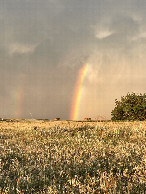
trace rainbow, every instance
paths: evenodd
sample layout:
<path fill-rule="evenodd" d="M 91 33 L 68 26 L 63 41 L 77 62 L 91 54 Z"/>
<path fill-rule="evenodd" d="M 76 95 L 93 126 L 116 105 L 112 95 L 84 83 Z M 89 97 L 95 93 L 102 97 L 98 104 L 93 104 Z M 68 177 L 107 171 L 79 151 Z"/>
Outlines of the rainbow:
<path fill-rule="evenodd" d="M 12 113 L 13 117 L 17 119 L 21 119 L 23 115 L 22 112 L 23 114 L 23 105 L 25 94 L 25 81 L 23 77 L 22 77 L 18 84 L 16 86 L 12 93 L 13 105 Z"/>
<path fill-rule="evenodd" d="M 17 89 L 16 88 L 15 99 L 15 104 L 16 102 L 14 113 L 15 118 L 20 119 L 18 118 L 22 118 L 22 109 L 24 97 L 24 93 L 23 89 L 24 89 L 22 85 L 19 85 Z"/>
<path fill-rule="evenodd" d="M 82 68 L 80 70 L 78 74 L 78 75 L 75 87 L 73 96 L 72 101 L 71 107 L 70 118 L 72 120 L 77 120 L 79 115 L 79 111 L 81 99 L 83 91 L 83 84 L 88 70 L 89 64 L 84 64 Z"/>

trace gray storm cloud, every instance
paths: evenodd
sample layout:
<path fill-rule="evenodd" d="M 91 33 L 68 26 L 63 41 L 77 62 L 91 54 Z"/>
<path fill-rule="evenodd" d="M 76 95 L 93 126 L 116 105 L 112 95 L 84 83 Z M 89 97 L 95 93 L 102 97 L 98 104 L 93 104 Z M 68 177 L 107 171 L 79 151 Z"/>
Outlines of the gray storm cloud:
<path fill-rule="evenodd" d="M 91 65 L 84 81 L 84 92 L 82 96 L 80 108 L 80 118 L 89 116 L 94 118 L 100 115 L 110 119 L 110 113 L 114 106 L 114 100 L 129 92 L 143 93 L 146 89 L 145 85 L 146 79 L 145 73 L 146 69 L 145 62 L 146 30 L 146 26 L 145 22 L 146 16 L 145 10 L 146 6 L 146 2 L 142 0 L 137 1 L 126 0 L 122 1 L 118 0 L 113 0 L 109 1 L 105 0 L 93 0 L 89 1 L 65 0 L 28 0 L 24 1 L 16 0 L 9 0 L 5 1 L 0 1 L 0 73 L 1 80 L 0 85 L 0 117 L 16 118 L 30 118 L 30 112 L 34 118 L 49 118 L 60 117 L 63 119 L 69 119 L 72 98 L 79 70 L 85 62 Z"/>

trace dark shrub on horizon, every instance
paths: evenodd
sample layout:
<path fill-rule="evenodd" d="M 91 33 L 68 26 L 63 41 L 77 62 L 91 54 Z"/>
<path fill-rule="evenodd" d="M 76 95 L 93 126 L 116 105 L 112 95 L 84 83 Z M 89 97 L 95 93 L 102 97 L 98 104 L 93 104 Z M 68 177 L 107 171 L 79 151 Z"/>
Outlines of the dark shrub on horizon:
<path fill-rule="evenodd" d="M 141 121 L 146 119 L 146 94 L 134 94 L 136 93 L 129 94 L 129 92 L 126 96 L 122 96 L 121 99 L 121 101 L 115 100 L 115 105 L 116 103 L 114 110 L 113 109 L 111 113 L 112 117 L 111 119 L 114 121 L 117 120 L 139 120 Z"/>

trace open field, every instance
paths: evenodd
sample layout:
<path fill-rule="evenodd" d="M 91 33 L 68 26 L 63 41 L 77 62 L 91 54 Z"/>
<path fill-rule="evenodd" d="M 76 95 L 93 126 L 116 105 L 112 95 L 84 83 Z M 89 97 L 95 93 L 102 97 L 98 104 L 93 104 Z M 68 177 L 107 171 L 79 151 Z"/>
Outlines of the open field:
<path fill-rule="evenodd" d="M 16 120 L 12 122 L 0 121 L 0 189 L 1 193 L 144 193 L 145 185 L 145 143 L 146 121 L 142 122 L 84 122 L 62 121 L 44 121 L 26 120 L 18 121 Z"/>

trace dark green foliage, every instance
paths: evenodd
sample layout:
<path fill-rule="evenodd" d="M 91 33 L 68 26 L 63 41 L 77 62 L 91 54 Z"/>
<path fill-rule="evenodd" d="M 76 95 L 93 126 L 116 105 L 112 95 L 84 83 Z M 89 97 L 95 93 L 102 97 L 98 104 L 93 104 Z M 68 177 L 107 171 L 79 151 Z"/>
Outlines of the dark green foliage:
<path fill-rule="evenodd" d="M 112 117 L 111 119 L 114 121 L 117 120 L 139 120 L 141 121 L 146 119 L 146 96 L 145 92 L 142 96 L 142 94 L 134 94 L 136 93 L 129 94 L 129 92 L 126 96 L 122 96 L 121 99 L 121 101 L 118 101 L 116 98 L 115 103 L 116 105 L 114 109 L 111 113 Z"/>

